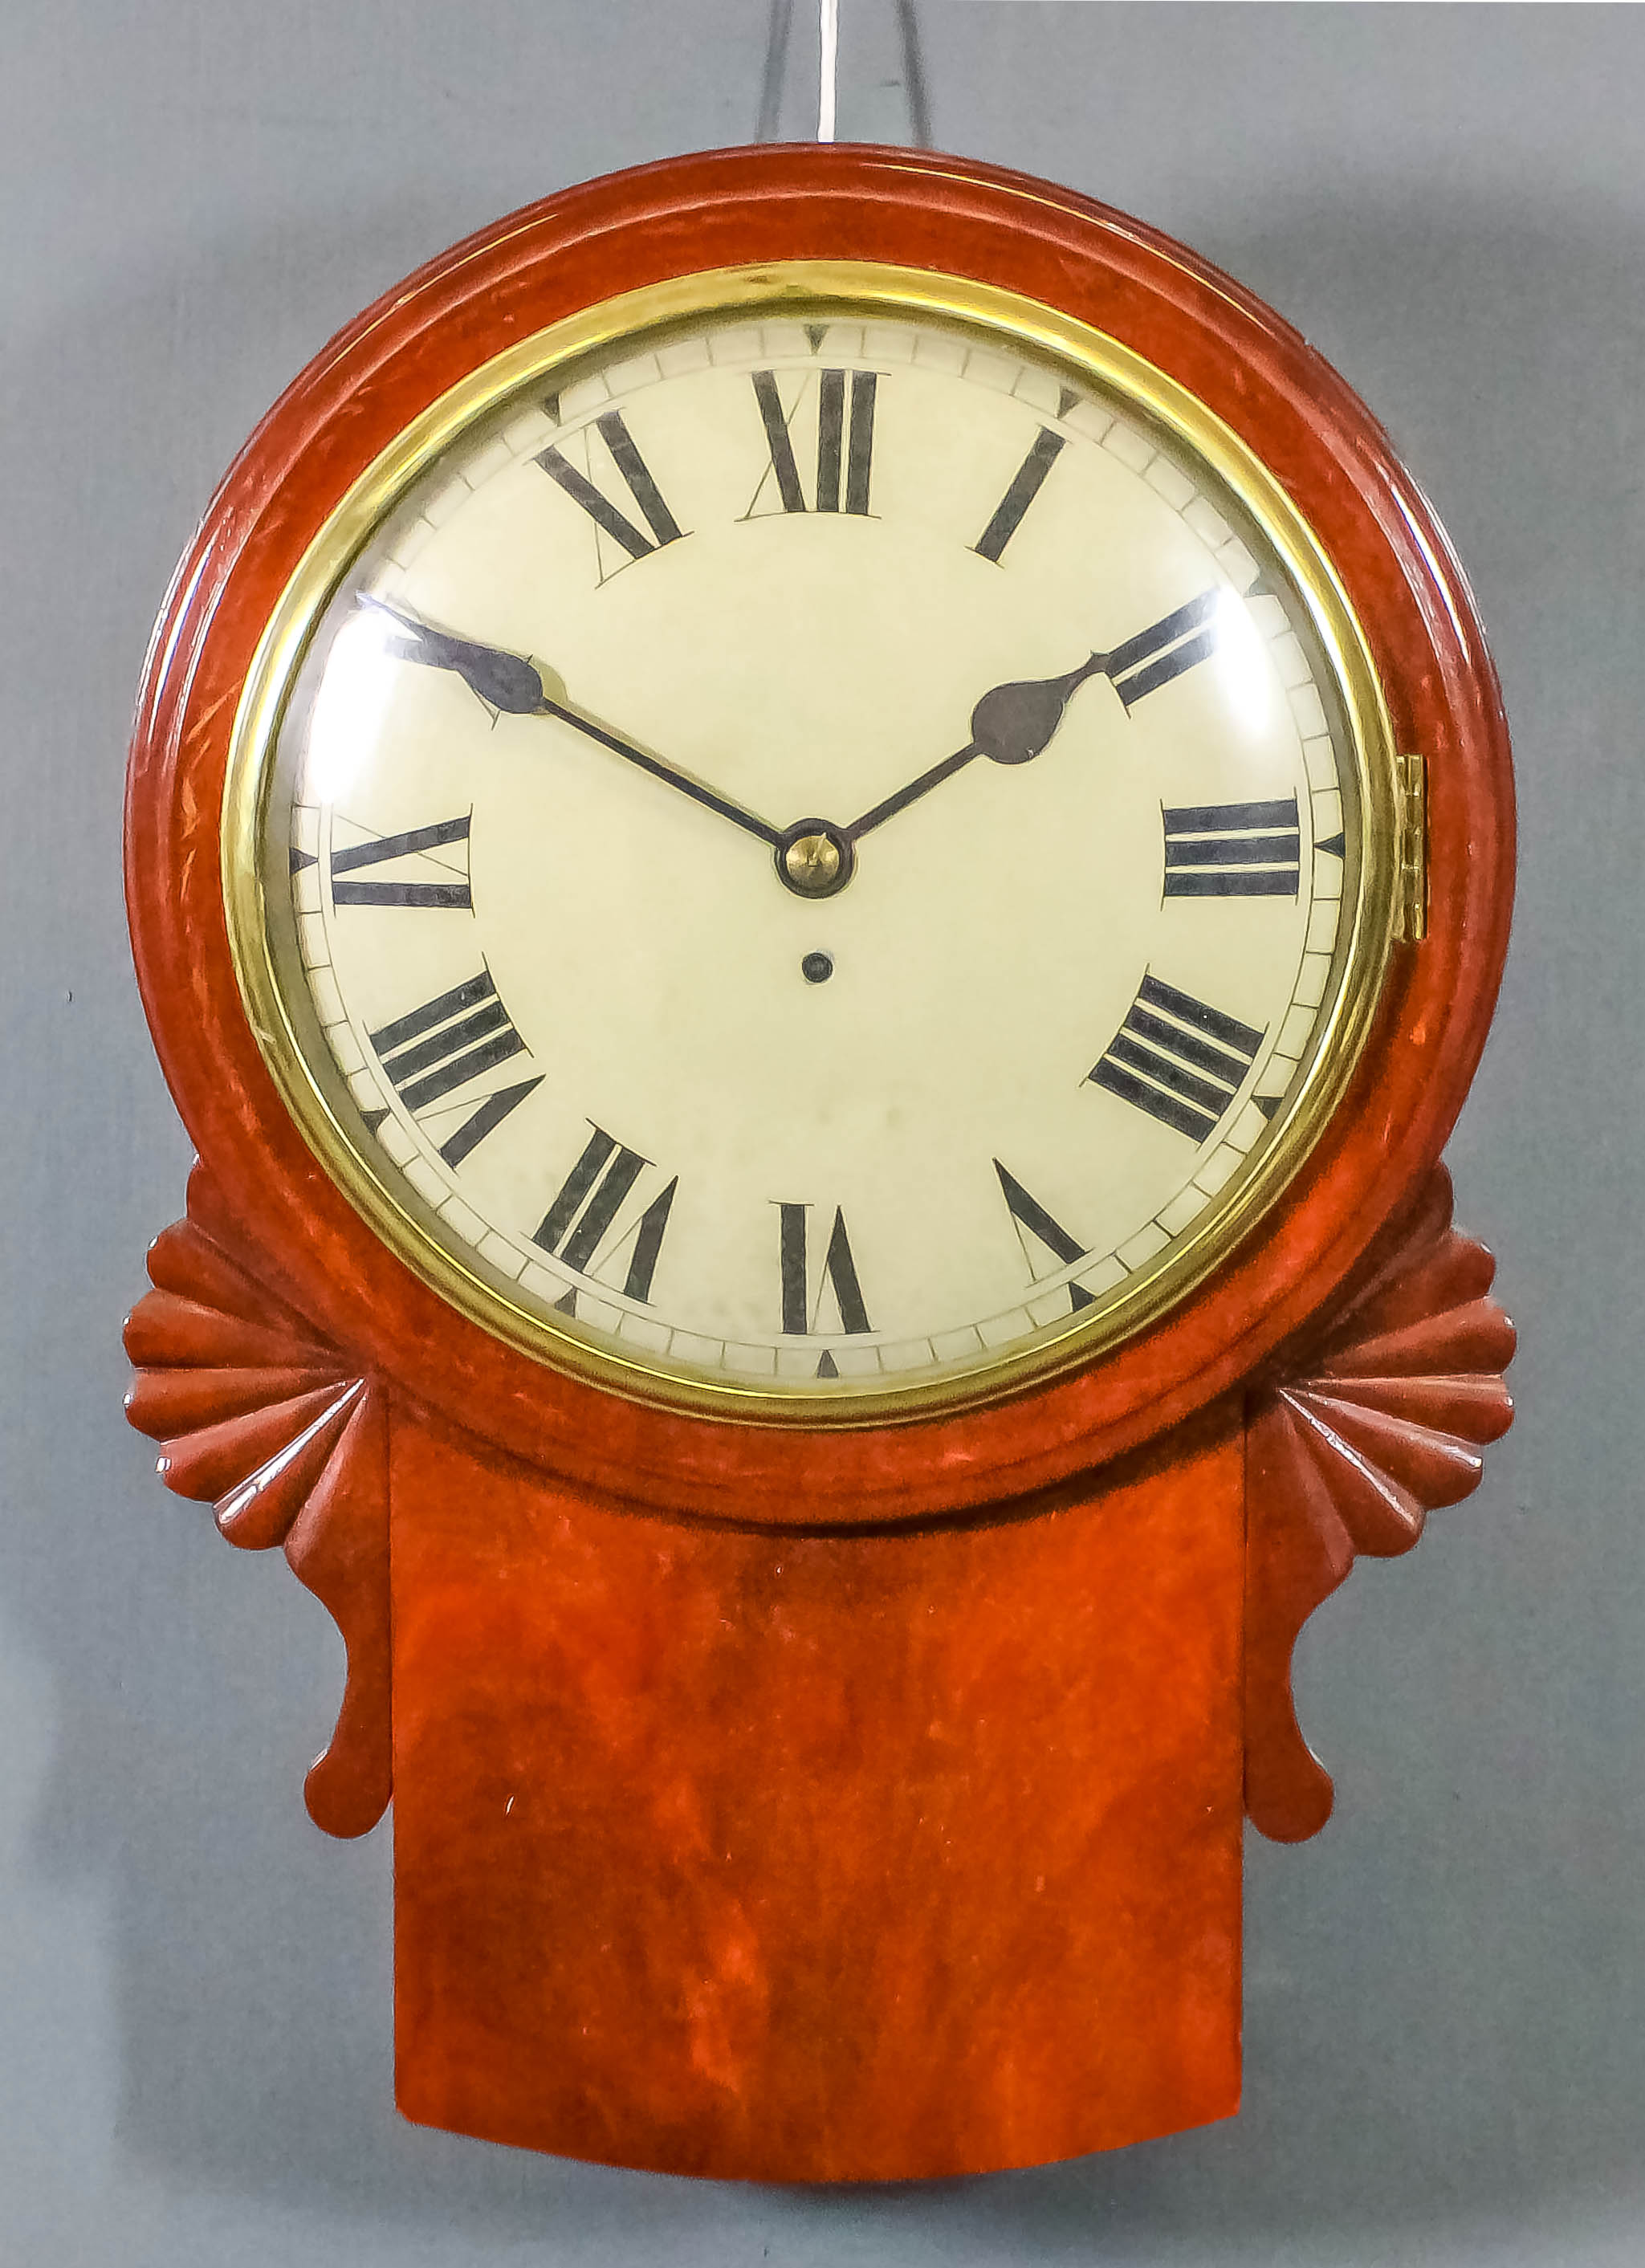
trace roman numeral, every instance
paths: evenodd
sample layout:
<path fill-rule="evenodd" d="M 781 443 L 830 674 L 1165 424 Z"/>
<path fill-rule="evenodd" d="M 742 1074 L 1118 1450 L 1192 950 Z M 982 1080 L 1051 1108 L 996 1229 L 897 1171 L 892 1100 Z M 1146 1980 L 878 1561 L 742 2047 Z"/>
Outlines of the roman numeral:
<path fill-rule="evenodd" d="M 783 509 L 789 512 L 818 512 L 868 514 L 877 373 L 825 369 L 816 373 L 818 416 L 815 503 L 808 507 L 789 427 L 813 379 L 808 375 L 793 410 L 784 413 L 775 372 L 763 369 L 751 374 L 771 462 L 765 478 L 774 475 Z M 846 376 L 851 380 L 849 421 L 846 415 Z"/>
<path fill-rule="evenodd" d="M 997 1158 L 992 1163 L 1031 1278 L 1041 1273 L 1027 1241 L 1029 1237 L 1051 1254 L 1057 1263 L 1067 1264 L 1085 1256 L 1086 1250 L 1025 1189 Z M 1070 1296 L 1072 1313 L 1094 1304 L 1093 1294 L 1071 1281 L 1065 1285 Z"/>
<path fill-rule="evenodd" d="M 808 1260 L 808 1204 L 781 1203 L 778 1207 L 782 1328 L 784 1334 L 808 1335 L 814 1330 L 825 1286 L 832 1288 L 843 1330 L 849 1335 L 872 1330 L 842 1212 L 837 1207 L 822 1266 L 814 1288 Z M 835 1375 L 831 1368 L 818 1374 Z"/>
<path fill-rule="evenodd" d="M 537 454 L 535 460 L 602 530 L 636 561 L 681 538 L 682 534 L 617 410 L 598 417 L 594 427 L 605 443 L 612 462 L 651 533 L 649 537 L 595 485 L 589 475 L 573 465 L 557 444 Z"/>
<path fill-rule="evenodd" d="M 1213 588 L 1103 655 L 1101 664 L 1129 713 L 1140 701 L 1191 669 L 1212 652 L 1218 635 L 1214 618 L 1221 593 Z"/>
<path fill-rule="evenodd" d="M 593 1130 L 589 1140 L 552 1202 L 532 1241 L 580 1274 L 590 1272 L 600 1248 L 643 1170 L 652 1163 L 590 1122 Z M 643 1302 L 648 1301 L 663 1236 L 677 1187 L 677 1175 L 646 1207 L 634 1225 L 605 1257 L 606 1264 L 627 1249 L 627 1269 L 623 1288 L 624 1296 Z M 561 1305 L 566 1313 L 575 1314 L 574 1292 Z"/>
<path fill-rule="evenodd" d="M 419 1116 L 524 1049 L 524 1042 L 513 1027 L 486 971 L 368 1035 L 373 1047 L 406 1108 Z M 542 1082 L 541 1075 L 485 1096 L 439 1146 L 439 1155 L 454 1169 Z"/>
<path fill-rule="evenodd" d="M 332 899 L 336 906 L 357 905 L 460 909 L 472 910 L 470 887 L 467 879 L 441 882 L 382 880 L 355 881 L 338 880 L 360 869 L 429 852 L 456 843 L 468 843 L 471 818 L 467 814 L 456 819 L 331 850 Z"/>
<path fill-rule="evenodd" d="M 1146 976 L 1120 1030 L 1088 1079 L 1198 1143 L 1210 1136 L 1232 1101 L 1262 1042 L 1265 1034 L 1149 976 Z"/>
<path fill-rule="evenodd" d="M 1165 844 L 1165 897 L 1284 896 L 1295 899 L 1299 892 L 1300 832 L 1295 795 L 1287 799 L 1228 805 L 1162 808 Z"/>
<path fill-rule="evenodd" d="M 996 564 L 1040 489 L 1052 464 L 1065 446 L 1065 437 L 1044 427 L 1016 472 L 974 549 L 981 556 Z"/>

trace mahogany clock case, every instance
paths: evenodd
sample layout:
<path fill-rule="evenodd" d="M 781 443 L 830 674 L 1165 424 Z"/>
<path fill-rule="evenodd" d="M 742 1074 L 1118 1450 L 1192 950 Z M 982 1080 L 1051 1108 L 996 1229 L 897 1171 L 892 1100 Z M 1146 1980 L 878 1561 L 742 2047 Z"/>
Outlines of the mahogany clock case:
<path fill-rule="evenodd" d="M 345 1630 L 350 1673 L 336 1738 L 306 1785 L 317 1822 L 355 1835 L 395 1799 L 397 2100 L 413 2118 L 496 2140 L 662 2170 L 830 2182 L 976 2172 L 1107 2148 L 1230 2114 L 1239 2101 L 1241 1822 L 1297 1840 L 1324 1823 L 1331 1793 L 1291 1712 L 1289 1654 L 1299 1625 L 1363 1553 L 1408 1550 L 1428 1509 L 1469 1493 L 1510 1412 L 1500 1374 L 1513 1345 L 1484 1251 L 1454 1232 L 1440 1151 L 1478 1059 L 1506 944 L 1513 840 L 1507 740 L 1489 656 L 1443 535 L 1363 407 L 1278 318 L 1177 245 L 1066 190 L 955 159 L 841 148 L 721 151 L 593 182 L 514 217 L 435 262 L 342 334 L 270 412 L 217 497 L 155 636 L 129 773 L 128 880 L 139 979 L 168 1078 L 203 1160 L 128 1328 L 133 1423 L 159 1440 L 167 1484 L 210 1501 L 232 1542 L 284 1553 Z M 1299 1169 L 1217 1270 L 1101 1356 L 1002 1400 L 845 1430 L 725 1421 L 615 1395 L 489 1336 L 380 1244 L 288 1119 L 253 1036 L 225 919 L 230 733 L 266 626 L 322 526 L 391 441 L 459 382 L 564 316 L 680 278 L 760 270 L 789 261 L 931 273 L 1081 321 L 1186 391 L 1286 491 L 1346 592 L 1402 751 L 1404 918 L 1354 1068 Z M 1021 1670 L 1060 1663 L 1044 1693 Z"/>
<path fill-rule="evenodd" d="M 1639 1569 L 1631 1006 L 1645 977 L 1634 890 L 1641 656 L 1624 631 L 1639 564 L 1639 497 L 1616 478 L 1637 431 L 1639 10 L 921 8 L 941 138 L 1144 213 L 1284 310 L 1377 409 L 1459 543 L 1503 672 L 1525 820 L 1515 947 L 1493 1039 L 1450 1151 L 1461 1218 L 1501 1240 L 1504 1292 L 1524 1326 L 1521 1416 L 1475 1499 L 1436 1519 L 1411 1563 L 1363 1570 L 1316 1626 L 1307 1686 L 1342 1781 L 1338 1817 L 1305 1852 L 1247 1848 L 1246 2116 L 1238 2124 L 1063 2169 L 893 2197 L 712 2191 L 430 2137 L 393 2117 L 387 2079 L 387 1830 L 346 1849 L 306 1830 L 299 1785 L 338 1676 L 336 1634 L 282 1566 L 221 1550 L 206 1510 L 155 1489 L 151 1450 L 122 1421 L 118 1318 L 141 1290 L 144 1243 L 178 1211 L 188 1154 L 136 1004 L 118 895 L 118 791 L 136 673 L 164 582 L 214 482 L 260 413 L 338 324 L 435 249 L 559 183 L 752 129 L 763 7 L 693 0 L 701 40 L 660 35 L 658 0 L 554 10 L 497 0 L 457 13 L 416 0 L 387 39 L 379 12 L 164 1 L 143 13 L 91 4 L 43 13 L 7 75 L 11 161 L 30 184 L 12 210 L 12 412 L 4 438 L 14 631 L 3 700 L 13 771 L 9 1130 L 22 1195 L 8 1215 L 13 1300 L 5 1536 L 4 2021 L 14 2086 L 0 2124 L 9 2238 L 41 2265 L 143 2257 L 494 2261 L 535 2246 L 590 2267 L 771 2250 L 773 2259 L 1158 2257 L 1247 2268 L 1296 2249 L 1331 2268 L 1373 2268 L 1407 2250 L 1466 2268 L 1501 2256 L 1612 2262 L 1638 2221 Z M 849 130 L 902 134 L 888 5 L 848 0 L 843 119 Z M 784 123 L 807 134 L 802 86 Z"/>
<path fill-rule="evenodd" d="M 814 1528 L 927 1518 L 1019 1496 L 1140 1446 L 1243 1379 L 1346 1284 L 1376 1235 L 1427 1184 L 1479 1059 L 1505 950 L 1511 887 L 1512 796 L 1501 700 L 1465 583 L 1430 512 L 1361 404 L 1305 343 L 1239 287 L 1140 224 L 1022 176 L 901 151 L 778 149 L 683 158 L 588 185 L 513 217 L 442 257 L 341 334 L 268 416 L 214 500 L 156 632 L 136 729 L 128 800 L 129 891 L 139 980 L 177 1106 L 246 1233 L 284 1265 L 300 1307 L 321 1331 L 447 1419 L 583 1486 L 698 1515 Z M 1397 951 L 1354 1081 L 1303 1167 L 1234 1257 L 1189 1300 L 1098 1363 L 1011 1401 L 943 1418 L 941 1458 L 932 1458 L 924 1425 L 873 1425 L 815 1447 L 774 1426 L 719 1425 L 615 1398 L 518 1354 L 456 1314 L 389 1254 L 320 1170 L 277 1098 L 246 1021 L 225 934 L 217 843 L 229 727 L 260 631 L 307 545 L 352 482 L 413 416 L 513 342 L 588 303 L 688 273 L 800 257 L 925 268 L 1047 300 L 1142 356 L 1201 399 L 1279 476 L 1346 584 L 1391 704 L 1397 744 L 1427 758 L 1429 881 L 1427 939 Z"/>

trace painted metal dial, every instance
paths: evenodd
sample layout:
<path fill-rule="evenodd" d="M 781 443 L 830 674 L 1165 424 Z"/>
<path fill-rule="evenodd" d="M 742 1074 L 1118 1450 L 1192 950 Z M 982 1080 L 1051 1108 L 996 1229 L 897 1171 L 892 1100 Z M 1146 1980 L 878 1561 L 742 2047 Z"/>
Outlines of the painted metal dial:
<path fill-rule="evenodd" d="M 1258 467 L 1171 389 L 1091 345 L 883 286 L 871 304 L 767 276 L 713 303 L 471 391 L 311 556 L 242 711 L 226 851 L 237 950 L 266 1052 L 315 1148 L 404 1257 L 503 1336 L 631 1393 L 763 1419 L 841 1420 L 985 1392 L 1084 1355 L 1184 1295 L 1300 1161 L 1361 1035 L 1388 946 L 1391 765 L 1376 688 L 1328 570 Z"/>

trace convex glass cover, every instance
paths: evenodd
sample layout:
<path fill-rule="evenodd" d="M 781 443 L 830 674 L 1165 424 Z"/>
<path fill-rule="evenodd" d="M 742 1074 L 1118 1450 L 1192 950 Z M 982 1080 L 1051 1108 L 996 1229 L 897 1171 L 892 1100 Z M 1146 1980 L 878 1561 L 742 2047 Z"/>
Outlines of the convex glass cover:
<path fill-rule="evenodd" d="M 265 1055 L 309 1142 L 388 1243 L 461 1307 L 512 1342 L 628 1393 L 734 1416 L 845 1423 L 1001 1390 L 1139 1327 L 1201 1278 L 1298 1164 L 1345 1080 L 1375 1003 L 1393 924 L 1394 765 L 1376 681 L 1329 565 L 1265 469 L 1182 390 L 1095 333 L 1003 294 L 894 271 L 807 268 L 690 280 L 596 310 L 508 355 L 427 413 L 333 515 L 270 623 L 237 722 L 224 847 L 235 961 Z"/>

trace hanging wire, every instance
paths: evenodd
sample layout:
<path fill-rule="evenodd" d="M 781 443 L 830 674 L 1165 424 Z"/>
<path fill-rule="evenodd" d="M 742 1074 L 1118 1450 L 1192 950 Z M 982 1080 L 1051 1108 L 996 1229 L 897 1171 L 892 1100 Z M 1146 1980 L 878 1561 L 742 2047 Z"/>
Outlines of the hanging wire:
<path fill-rule="evenodd" d="M 821 0 L 820 13 L 819 108 L 816 137 L 819 143 L 831 143 L 835 138 L 837 93 L 838 11 L 839 0 Z"/>
<path fill-rule="evenodd" d="M 915 0 L 895 0 L 903 53 L 903 75 L 912 140 L 916 147 L 927 150 L 933 147 L 930 109 Z"/>
<path fill-rule="evenodd" d="M 917 148 L 933 147 L 930 107 L 915 0 L 893 0 L 902 56 L 902 78 L 909 114 L 910 138 Z M 790 49 L 793 8 L 793 0 L 771 0 L 766 50 L 756 138 L 763 143 L 778 139 Z M 830 142 L 835 138 L 837 115 L 839 0 L 820 0 L 818 141 Z"/>

